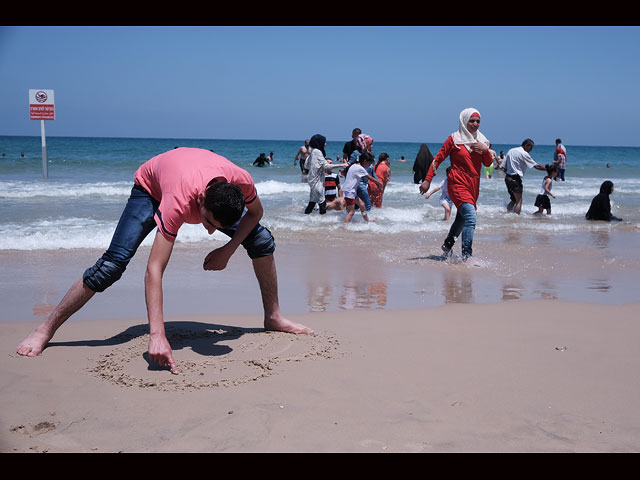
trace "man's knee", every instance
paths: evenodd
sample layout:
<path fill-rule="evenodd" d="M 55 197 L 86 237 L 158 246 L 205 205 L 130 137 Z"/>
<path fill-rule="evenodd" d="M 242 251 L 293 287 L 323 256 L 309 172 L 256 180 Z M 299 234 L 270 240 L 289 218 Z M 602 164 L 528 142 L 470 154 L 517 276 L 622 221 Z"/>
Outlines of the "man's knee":
<path fill-rule="evenodd" d="M 267 256 L 273 254 L 275 250 L 275 242 L 274 238 L 269 230 L 261 225 L 258 225 L 247 239 L 243 243 L 250 258 L 253 259 Z"/>
<path fill-rule="evenodd" d="M 83 275 L 83 283 L 89 288 L 95 292 L 102 292 L 105 290 L 118 280 L 120 279 L 128 264 L 121 262 L 108 260 L 103 257 L 97 261 L 95 265 L 87 269 Z"/>

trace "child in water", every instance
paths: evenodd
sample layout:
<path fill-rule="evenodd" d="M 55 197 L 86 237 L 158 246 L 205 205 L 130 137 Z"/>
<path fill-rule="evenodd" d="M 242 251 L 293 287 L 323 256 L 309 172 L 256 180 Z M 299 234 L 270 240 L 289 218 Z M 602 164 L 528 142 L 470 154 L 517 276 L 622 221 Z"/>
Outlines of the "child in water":
<path fill-rule="evenodd" d="M 551 193 L 552 183 L 558 173 L 558 168 L 554 165 L 545 165 L 547 175 L 543 178 L 540 192 L 537 196 L 533 206 L 538 206 L 538 211 L 533 213 L 536 215 L 541 214 L 545 208 L 547 212 L 547 215 L 551 215 L 551 205 L 549 195 L 554 198 L 556 198 L 554 194 Z"/>
<path fill-rule="evenodd" d="M 427 200 L 432 195 L 439 190 L 441 191 L 441 194 L 439 202 L 444 210 L 444 216 L 443 221 L 448 221 L 450 217 L 452 206 L 453 208 L 453 203 L 448 194 L 448 175 L 452 167 L 447 167 L 446 172 L 445 178 L 440 185 L 429 192 L 423 195 Z"/>
<path fill-rule="evenodd" d="M 348 213 L 344 221 L 346 223 L 350 222 L 355 213 L 355 204 L 357 203 L 361 211 L 364 221 L 369 222 L 364 202 L 357 194 L 357 190 L 362 178 L 367 178 L 375 183 L 382 189 L 380 181 L 367 173 L 366 168 L 370 166 L 375 159 L 370 153 L 365 152 L 360 155 L 357 163 L 353 164 L 348 168 L 343 188 L 343 192 Z"/>

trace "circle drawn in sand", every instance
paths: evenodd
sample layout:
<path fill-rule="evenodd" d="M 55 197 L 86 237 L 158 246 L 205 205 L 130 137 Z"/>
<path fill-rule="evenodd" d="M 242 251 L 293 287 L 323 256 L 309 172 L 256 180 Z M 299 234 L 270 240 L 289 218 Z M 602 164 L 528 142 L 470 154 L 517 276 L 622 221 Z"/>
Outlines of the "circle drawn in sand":
<path fill-rule="evenodd" d="M 177 376 L 149 361 L 147 353 L 149 334 L 129 338 L 122 346 L 114 348 L 111 352 L 100 356 L 95 367 L 88 369 L 92 374 L 101 379 L 125 387 L 151 388 L 162 391 L 189 391 L 220 387 L 232 387 L 277 374 L 284 364 L 319 359 L 328 359 L 337 357 L 339 342 L 331 335 L 320 333 L 308 335 L 297 335 L 259 330 L 248 330 L 232 327 L 213 330 L 206 329 L 192 330 L 182 327 L 167 327 L 166 332 L 179 372 Z"/>

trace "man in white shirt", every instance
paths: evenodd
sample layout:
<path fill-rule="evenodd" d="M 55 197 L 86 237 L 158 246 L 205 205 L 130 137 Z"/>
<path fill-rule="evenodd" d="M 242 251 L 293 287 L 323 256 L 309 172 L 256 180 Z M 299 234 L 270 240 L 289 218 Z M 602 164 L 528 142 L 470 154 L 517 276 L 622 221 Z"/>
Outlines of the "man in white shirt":
<path fill-rule="evenodd" d="M 546 168 L 538 164 L 534 161 L 530 154 L 534 146 L 533 140 L 529 139 L 525 139 L 520 147 L 512 148 L 507 152 L 505 162 L 506 170 L 505 183 L 511 200 L 507 207 L 507 211 L 519 214 L 521 210 L 523 189 L 522 178 L 528 168 L 533 168 L 544 171 Z"/>

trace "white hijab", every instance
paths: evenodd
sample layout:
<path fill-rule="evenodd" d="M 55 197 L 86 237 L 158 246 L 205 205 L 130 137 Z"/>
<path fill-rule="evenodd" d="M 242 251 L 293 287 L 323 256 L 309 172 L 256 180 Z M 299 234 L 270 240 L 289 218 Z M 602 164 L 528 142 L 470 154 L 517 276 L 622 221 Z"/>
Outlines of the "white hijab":
<path fill-rule="evenodd" d="M 459 129 L 452 134 L 453 140 L 456 145 L 464 145 L 470 152 L 471 150 L 468 145 L 473 143 L 480 142 L 488 146 L 490 145 L 489 140 L 478 130 L 475 134 L 471 134 L 466 127 L 471 116 L 475 113 L 480 117 L 480 114 L 478 110 L 474 108 L 466 108 L 460 113 L 459 120 Z"/>

